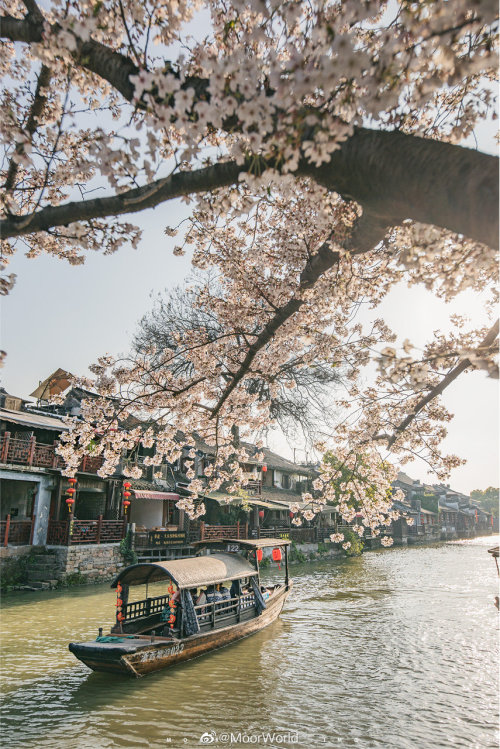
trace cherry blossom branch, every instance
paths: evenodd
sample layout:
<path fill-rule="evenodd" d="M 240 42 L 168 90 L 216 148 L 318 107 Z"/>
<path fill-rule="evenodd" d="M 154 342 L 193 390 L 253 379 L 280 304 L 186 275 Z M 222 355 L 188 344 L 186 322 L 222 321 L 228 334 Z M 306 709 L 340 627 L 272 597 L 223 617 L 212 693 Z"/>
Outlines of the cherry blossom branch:
<path fill-rule="evenodd" d="M 442 227 L 485 243 L 491 247 L 498 247 L 498 201 L 497 158 L 461 147 L 395 132 L 371 131 L 360 127 L 332 156 L 328 165 L 317 167 L 302 161 L 295 175 L 308 176 L 347 199 L 354 199 L 387 226 L 400 224 L 405 218 Z M 250 163 L 240 166 L 231 160 L 190 172 L 182 172 L 114 196 L 47 207 L 36 213 L 21 217 L 11 216 L 0 222 L 0 232 L 4 238 L 19 236 L 78 221 L 136 212 L 181 196 L 214 189 L 236 183 L 239 173 L 250 170 Z"/>
<path fill-rule="evenodd" d="M 249 347 L 245 357 L 239 368 L 222 394 L 212 411 L 212 418 L 218 415 L 222 407 L 238 384 L 248 372 L 258 352 L 264 348 L 273 338 L 278 330 L 296 313 L 305 302 L 301 295 L 307 290 L 313 287 L 318 279 L 339 260 L 339 253 L 331 249 L 330 242 L 331 238 L 323 244 L 316 255 L 312 256 L 301 273 L 297 294 L 278 310 L 272 318 L 265 326 L 254 342 Z M 367 213 L 362 215 L 345 247 L 355 254 L 365 252 L 371 249 L 381 241 L 385 235 L 386 227 L 380 223 Z"/>
<path fill-rule="evenodd" d="M 406 218 L 442 227 L 482 242 L 492 247 L 498 247 L 498 190 L 497 169 L 498 159 L 463 147 L 393 131 L 384 132 L 358 128 L 320 168 L 303 159 L 296 174 L 309 176 L 319 183 L 349 199 L 355 200 L 390 225 L 396 225 Z M 130 102 L 134 99 L 135 88 L 130 78 L 140 71 L 131 59 L 94 40 L 84 41 L 74 34 L 76 47 L 72 53 L 75 63 L 107 81 Z M 72 217 L 67 218 L 67 204 L 46 210 L 39 225 L 29 218 L 24 231 L 17 231 L 12 217 L 1 227 L 5 238 L 64 224 L 69 221 L 114 215 L 113 199 L 101 199 L 112 202 L 93 202 L 95 213 L 88 206 L 81 217 L 76 209 Z M 43 41 L 43 27 L 39 17 L 30 13 L 23 20 L 7 16 L 0 19 L 0 36 L 10 40 L 30 43 Z M 210 99 L 207 89 L 209 81 L 199 77 L 189 77 L 181 85 L 194 89 L 196 101 Z M 170 64 L 166 63 L 164 69 L 175 75 Z M 237 118 L 231 117 L 232 128 L 237 124 Z M 156 205 L 163 200 L 160 193 L 157 197 Z M 56 24 L 51 31 L 56 34 L 59 28 Z M 228 128 L 230 123 L 225 122 L 222 128 Z"/>
<path fill-rule="evenodd" d="M 51 78 L 51 70 L 44 63 L 41 67 L 33 100 L 28 119 L 24 130 L 32 138 L 37 129 L 39 120 L 47 101 L 47 96 L 41 91 L 48 86 Z M 6 193 L 11 192 L 14 187 L 15 181 L 19 166 L 18 160 L 11 157 L 4 186 Z M 24 152 L 24 143 L 17 143 L 15 150 L 15 154 L 19 155 Z"/>
<path fill-rule="evenodd" d="M 10 216 L 0 222 L 0 233 L 3 238 L 15 237 L 39 231 L 45 231 L 56 226 L 65 226 L 74 222 L 138 212 L 148 208 L 152 208 L 168 200 L 188 195 L 215 189 L 237 183 L 241 167 L 234 162 L 224 162 L 212 166 L 189 172 L 178 172 L 143 186 L 110 197 L 66 203 L 59 206 L 50 206 L 25 216 Z"/>
<path fill-rule="evenodd" d="M 470 367 L 475 367 L 468 357 L 460 362 L 443 378 L 439 384 L 432 388 L 426 396 L 420 400 L 412 411 L 395 429 L 393 433 L 388 440 L 387 447 L 391 448 L 399 437 L 416 418 L 421 411 L 433 400 L 437 397 L 464 371 Z M 498 337 L 499 331 L 499 321 L 497 320 L 475 351 L 479 356 L 486 350 L 490 349 Z M 388 435 L 379 435 L 373 439 L 387 439 Z"/>

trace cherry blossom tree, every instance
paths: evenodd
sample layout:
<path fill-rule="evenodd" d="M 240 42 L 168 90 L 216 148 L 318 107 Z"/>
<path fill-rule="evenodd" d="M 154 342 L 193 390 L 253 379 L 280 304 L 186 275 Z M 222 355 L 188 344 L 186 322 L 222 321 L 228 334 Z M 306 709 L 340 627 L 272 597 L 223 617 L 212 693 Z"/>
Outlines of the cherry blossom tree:
<path fill-rule="evenodd" d="M 213 295 L 200 287 L 192 304 L 218 320 L 217 340 L 201 340 L 198 329 L 185 330 L 175 346 L 122 363 L 103 357 L 93 369 L 103 400 L 87 405 L 86 419 L 71 431 L 62 450 L 71 472 L 95 437 L 105 460 L 102 475 L 113 471 L 122 451 L 138 443 L 156 444 L 155 463 L 178 455 L 177 430 L 197 432 L 217 446 L 217 456 L 207 480 L 212 489 L 227 481 L 235 492 L 241 484 L 240 461 L 245 459 L 230 439 L 236 424 L 253 434 L 269 423 L 277 373 L 295 359 L 305 371 L 319 361 L 342 368 L 348 383 L 336 406 L 343 413 L 331 434 L 340 468 L 349 470 L 340 501 L 357 491 L 366 527 L 373 527 L 390 513 L 388 456 L 403 461 L 420 455 L 443 477 L 460 460 L 439 451 L 449 417 L 438 396 L 463 370 L 481 368 L 494 376 L 497 327 L 475 329 L 456 317 L 453 335 L 439 334 L 419 353 L 407 339 L 398 347 L 384 322 L 375 318 L 369 331 L 354 319 L 361 305 L 375 307 L 398 281 L 423 285 L 447 301 L 468 288 L 493 299 L 498 231 L 497 159 L 460 144 L 482 119 L 495 116 L 491 85 L 496 69 L 497 4 L 489 0 L 429 0 L 425 2 L 364 0 L 188 2 L 180 4 L 169 0 L 54 0 L 45 8 L 30 0 L 8 0 L 0 20 L 5 87 L 2 95 L 3 183 L 2 256 L 5 264 L 19 244 L 32 256 L 45 251 L 79 264 L 88 250 L 113 252 L 125 243 L 140 244 L 140 232 L 131 215 L 181 197 L 193 207 L 188 225 L 165 229 L 182 237 L 174 253 L 191 252 L 195 267 L 216 274 L 222 293 Z M 193 473 L 187 511 L 200 513 L 196 498 L 205 486 Z M 380 369 L 370 387 L 360 385 L 360 374 L 375 358 Z M 320 495 L 335 477 L 329 464 L 314 489 Z M 189 23 L 205 24 L 206 37 L 190 38 Z M 264 381 L 270 397 L 259 398 L 250 383 Z M 149 424 L 125 430 L 127 415 Z M 187 371 L 174 365 L 180 357 L 191 362 Z M 15 279 L 7 275 L 2 288 L 10 289 Z M 368 483 L 380 487 L 375 493 L 362 489 Z"/>

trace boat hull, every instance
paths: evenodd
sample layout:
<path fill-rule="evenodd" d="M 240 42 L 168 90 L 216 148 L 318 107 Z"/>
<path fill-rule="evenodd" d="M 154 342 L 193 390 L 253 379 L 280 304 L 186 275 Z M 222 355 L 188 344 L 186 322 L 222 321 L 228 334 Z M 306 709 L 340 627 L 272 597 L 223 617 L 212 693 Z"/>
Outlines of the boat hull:
<path fill-rule="evenodd" d="M 288 587 L 277 590 L 266 602 L 266 607 L 260 615 L 237 624 L 181 639 L 158 637 L 152 642 L 150 637 L 145 636 L 127 639 L 121 643 L 117 637 L 117 643 L 100 643 L 96 642 L 70 643 L 69 650 L 91 670 L 118 673 L 139 677 L 197 657 L 235 642 L 263 629 L 278 618 L 291 589 L 291 582 Z"/>

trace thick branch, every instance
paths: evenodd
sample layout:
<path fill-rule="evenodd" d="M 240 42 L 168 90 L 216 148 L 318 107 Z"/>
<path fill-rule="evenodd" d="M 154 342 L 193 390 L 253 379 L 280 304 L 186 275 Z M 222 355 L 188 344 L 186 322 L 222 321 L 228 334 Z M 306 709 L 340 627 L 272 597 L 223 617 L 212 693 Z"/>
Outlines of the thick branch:
<path fill-rule="evenodd" d="M 256 356 L 273 338 L 278 330 L 296 313 L 305 302 L 300 296 L 305 291 L 311 288 L 324 273 L 338 262 L 339 254 L 331 248 L 328 240 L 311 259 L 302 271 L 297 295 L 288 301 L 285 305 L 278 309 L 272 318 L 265 326 L 248 351 L 242 363 L 223 392 L 212 412 L 212 418 L 216 416 L 233 391 L 249 371 Z M 354 254 L 359 254 L 374 248 L 383 238 L 387 229 L 366 212 L 358 221 L 351 236 L 344 246 Z"/>
<path fill-rule="evenodd" d="M 469 359 L 465 359 L 453 368 L 443 379 L 440 383 L 430 390 L 428 394 L 423 398 L 419 402 L 413 410 L 395 429 L 387 444 L 388 448 L 392 447 L 398 438 L 416 418 L 421 411 L 433 400 L 437 397 L 464 371 L 468 368 L 474 366 Z M 499 331 L 499 321 L 497 320 L 478 347 L 476 352 L 481 353 L 490 348 L 497 338 Z"/>
<path fill-rule="evenodd" d="M 39 119 L 45 106 L 47 99 L 46 95 L 41 91 L 49 85 L 51 75 L 51 71 L 46 65 L 42 65 L 38 77 L 36 89 L 29 116 L 24 130 L 32 137 L 36 131 Z M 9 193 L 13 189 L 18 169 L 18 163 L 13 159 L 11 159 L 8 170 L 4 186 L 5 191 Z M 15 150 L 16 154 L 21 154 L 24 148 L 22 143 L 18 143 Z"/>
<path fill-rule="evenodd" d="M 333 155 L 329 164 L 319 168 L 302 161 L 296 176 L 308 176 L 347 199 L 355 199 L 368 212 L 386 226 L 397 225 L 406 218 L 440 226 L 498 248 L 498 201 L 497 158 L 473 150 L 395 132 L 386 132 L 358 129 Z M 247 168 L 232 161 L 203 169 L 179 174 L 111 197 L 71 203 L 45 208 L 28 217 L 9 217 L 0 223 L 0 231 L 4 239 L 60 226 L 72 222 L 139 211 L 183 195 L 209 190 L 236 183 L 240 172 Z"/>
<path fill-rule="evenodd" d="M 134 94 L 134 87 L 128 77 L 137 74 L 139 70 L 132 60 L 126 56 L 112 50 L 105 45 L 93 40 L 84 41 L 75 36 L 76 48 L 72 55 L 77 64 L 109 82 L 126 100 L 131 101 Z M 0 17 L 0 37 L 14 42 L 37 43 L 43 41 L 43 24 L 39 16 L 29 14 L 23 19 L 18 19 L 11 16 Z M 50 28 L 55 34 L 59 29 L 59 25 L 54 25 Z"/>
<path fill-rule="evenodd" d="M 498 159 L 470 149 L 396 132 L 384 132 L 358 128 L 332 156 L 330 162 L 318 168 L 303 160 L 298 173 L 309 177 L 346 198 L 355 200 L 387 226 L 396 225 L 406 218 L 441 227 L 498 248 Z M 129 77 L 138 73 L 138 68 L 131 59 L 93 40 L 83 41 L 75 36 L 77 47 L 73 55 L 75 63 L 106 80 L 129 101 L 133 100 L 134 88 Z M 42 41 L 42 24 L 39 17 L 30 14 L 22 20 L 8 16 L 0 19 L 0 36 L 10 40 L 30 43 Z M 11 219 L 1 227 L 5 238 L 67 223 L 67 206 L 61 206 L 48 217 L 46 213 L 39 227 L 30 220 L 25 231 L 10 234 Z M 85 216 L 78 216 L 72 220 L 115 215 L 113 198 L 106 203 L 91 202 L 97 214 L 85 207 Z M 195 88 L 198 97 L 207 98 L 207 80 L 200 78 L 191 78 L 183 84 Z M 145 207 L 155 205 L 172 196 L 160 190 L 155 201 Z M 185 189 L 172 197 L 188 193 Z"/>
<path fill-rule="evenodd" d="M 49 206 L 27 216 L 10 216 L 0 222 L 0 235 L 4 238 L 20 236 L 61 226 L 65 226 L 73 222 L 126 214 L 137 212 L 154 207 L 166 201 L 183 196 L 211 190 L 236 183 L 241 167 L 234 162 L 225 162 L 191 172 L 179 172 L 144 186 L 110 197 L 68 203 L 58 206 Z"/>

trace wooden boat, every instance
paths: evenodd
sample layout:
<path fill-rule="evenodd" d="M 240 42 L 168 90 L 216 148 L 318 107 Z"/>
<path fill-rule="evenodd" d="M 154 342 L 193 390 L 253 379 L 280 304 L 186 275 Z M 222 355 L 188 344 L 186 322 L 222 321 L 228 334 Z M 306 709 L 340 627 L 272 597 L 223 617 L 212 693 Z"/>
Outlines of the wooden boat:
<path fill-rule="evenodd" d="M 497 573 L 500 577 L 500 571 L 498 562 L 500 547 L 498 546 L 488 549 L 488 553 L 490 553 L 495 560 L 497 571 Z M 500 611 L 500 600 L 499 596 L 495 596 L 495 604 L 496 608 Z"/>
<path fill-rule="evenodd" d="M 110 586 L 117 589 L 116 622 L 108 635 L 103 636 L 101 628 L 96 641 L 69 643 L 69 650 L 92 670 L 120 673 L 138 677 L 170 666 L 225 646 L 259 631 L 274 621 L 279 616 L 292 585 L 288 575 L 288 540 L 270 538 L 252 540 L 230 539 L 220 542 L 199 542 L 201 555 L 163 562 L 135 564 L 123 569 Z M 259 561 L 264 547 L 273 547 L 273 556 L 279 557 L 284 549 L 284 583 L 260 589 Z M 228 599 L 195 605 L 190 591 L 229 582 L 237 593 Z M 146 598 L 128 602 L 129 587 L 146 584 Z M 167 584 L 167 592 L 153 597 L 148 596 L 148 586 L 153 583 Z M 248 581 L 249 589 L 241 588 Z"/>

